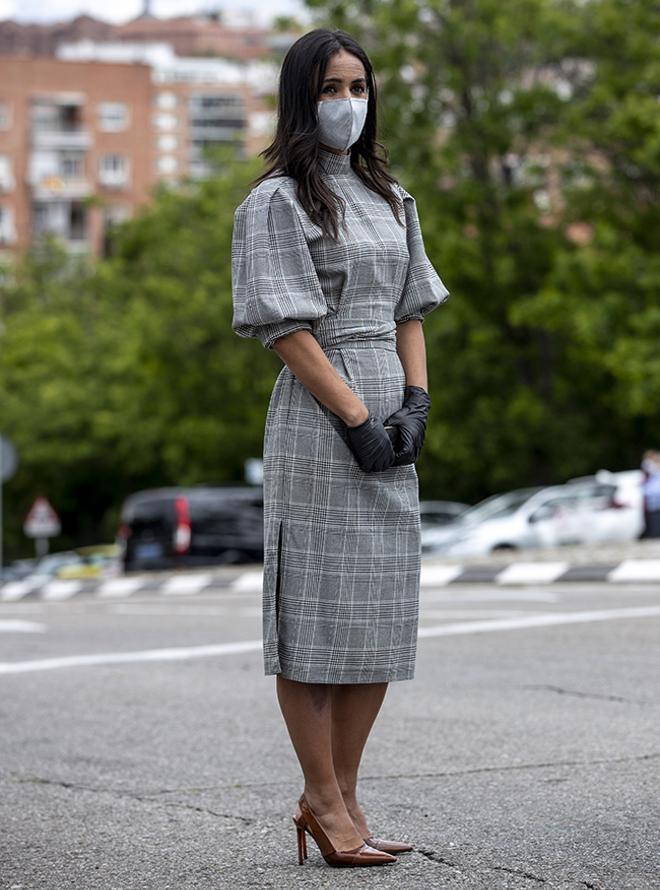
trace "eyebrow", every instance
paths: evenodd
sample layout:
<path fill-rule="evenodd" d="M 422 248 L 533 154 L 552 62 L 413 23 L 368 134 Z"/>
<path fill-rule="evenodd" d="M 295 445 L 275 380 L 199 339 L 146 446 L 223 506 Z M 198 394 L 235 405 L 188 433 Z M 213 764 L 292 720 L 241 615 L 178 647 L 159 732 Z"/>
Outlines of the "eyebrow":
<path fill-rule="evenodd" d="M 343 78 L 335 77 L 328 77 L 324 79 L 323 83 L 330 82 L 337 82 L 341 83 Z M 361 82 L 366 84 L 366 79 L 363 77 L 359 77 L 352 80 L 351 83 Z"/>

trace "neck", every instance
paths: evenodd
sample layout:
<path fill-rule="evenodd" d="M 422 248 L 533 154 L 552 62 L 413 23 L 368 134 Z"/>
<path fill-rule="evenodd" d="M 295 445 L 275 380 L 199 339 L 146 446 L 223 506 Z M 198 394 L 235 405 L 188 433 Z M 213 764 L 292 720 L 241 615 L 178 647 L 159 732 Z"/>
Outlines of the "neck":
<path fill-rule="evenodd" d="M 326 145 L 322 143 L 319 143 L 321 149 L 328 152 L 335 154 L 342 155 L 346 155 L 350 153 L 350 148 L 345 150 L 332 147 Z"/>

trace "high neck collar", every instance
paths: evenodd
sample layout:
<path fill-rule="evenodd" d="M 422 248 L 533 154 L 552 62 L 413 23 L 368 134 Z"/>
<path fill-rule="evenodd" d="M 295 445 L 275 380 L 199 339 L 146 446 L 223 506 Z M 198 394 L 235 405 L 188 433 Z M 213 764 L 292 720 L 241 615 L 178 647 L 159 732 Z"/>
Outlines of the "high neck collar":
<path fill-rule="evenodd" d="M 328 150 L 319 146 L 319 162 L 326 173 L 330 175 L 345 175 L 351 173 L 351 155 L 350 151 L 340 154 Z"/>

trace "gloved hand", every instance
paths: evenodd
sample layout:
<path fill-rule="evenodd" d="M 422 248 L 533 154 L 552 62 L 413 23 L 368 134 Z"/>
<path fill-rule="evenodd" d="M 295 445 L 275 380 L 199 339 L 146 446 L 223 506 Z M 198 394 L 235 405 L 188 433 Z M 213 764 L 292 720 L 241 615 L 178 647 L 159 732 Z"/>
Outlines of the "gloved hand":
<path fill-rule="evenodd" d="M 420 387 L 414 386 L 406 386 L 404 390 L 404 405 L 387 418 L 384 422 L 384 426 L 393 428 L 387 431 L 395 448 L 395 457 L 394 466 L 400 466 L 413 463 L 418 459 L 424 441 L 429 410 L 431 405 L 431 400 L 427 391 Z"/>
<path fill-rule="evenodd" d="M 364 422 L 355 427 L 346 426 L 346 431 L 348 444 L 360 467 L 365 472 L 372 472 L 385 470 L 392 466 L 395 458 L 394 450 L 389 436 L 383 425 L 383 421 L 369 414 Z"/>

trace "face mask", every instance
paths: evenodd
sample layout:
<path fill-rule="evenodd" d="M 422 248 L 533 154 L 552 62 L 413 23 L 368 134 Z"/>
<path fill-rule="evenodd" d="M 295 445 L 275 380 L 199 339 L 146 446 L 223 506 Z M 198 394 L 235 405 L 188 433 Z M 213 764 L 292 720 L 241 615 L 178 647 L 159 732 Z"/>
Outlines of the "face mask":
<path fill-rule="evenodd" d="M 320 100 L 317 104 L 319 123 L 319 134 L 320 142 L 334 148 L 346 150 L 357 141 L 362 131 L 366 119 L 368 102 L 366 99 L 348 98 L 328 100 Z"/>

